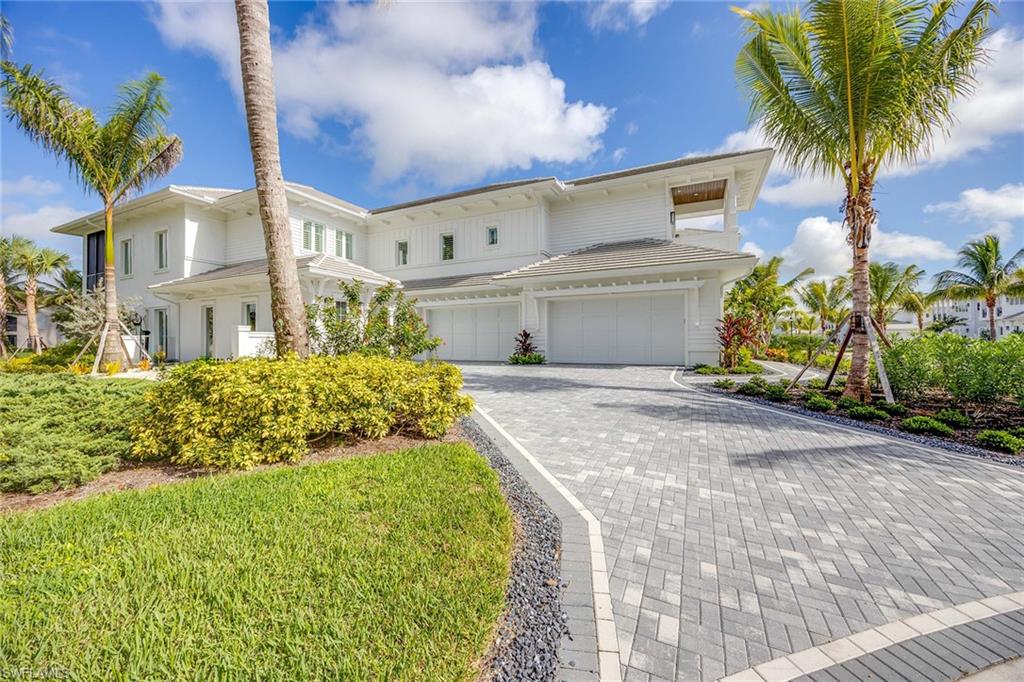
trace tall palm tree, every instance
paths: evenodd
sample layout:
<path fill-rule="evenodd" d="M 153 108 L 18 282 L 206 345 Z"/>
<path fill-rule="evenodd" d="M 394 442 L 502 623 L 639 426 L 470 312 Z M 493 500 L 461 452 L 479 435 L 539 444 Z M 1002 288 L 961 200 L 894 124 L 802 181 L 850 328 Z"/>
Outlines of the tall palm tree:
<path fill-rule="evenodd" d="M 44 349 L 38 326 L 37 312 L 40 278 L 51 275 L 68 265 L 69 259 L 68 255 L 51 248 L 41 248 L 30 242 L 20 245 L 14 256 L 15 263 L 26 274 L 23 287 L 25 296 L 25 309 L 27 317 L 29 341 L 32 349 L 36 354 L 41 354 Z"/>
<path fill-rule="evenodd" d="M 924 275 L 924 271 L 915 265 L 910 265 L 903 268 L 893 262 L 869 264 L 870 299 L 870 308 L 872 316 L 884 332 L 897 313 L 903 309 L 909 295 Z"/>
<path fill-rule="evenodd" d="M 1024 295 L 1024 249 L 1020 249 L 1010 258 L 1003 261 L 999 237 L 988 235 L 981 239 L 968 242 L 959 252 L 958 265 L 962 271 L 948 270 L 936 274 L 934 290 L 930 296 L 936 300 L 984 300 L 988 313 L 990 340 L 996 340 L 995 312 L 998 296 L 1015 296 Z"/>
<path fill-rule="evenodd" d="M 20 285 L 20 274 L 16 260 L 16 254 L 26 247 L 29 243 L 25 238 L 16 236 L 10 237 L 0 237 L 0 327 L 6 324 L 7 315 L 16 309 L 15 291 Z M 0 328 L 0 355 L 6 357 L 7 352 L 5 343 L 6 335 L 4 330 Z"/>
<path fill-rule="evenodd" d="M 114 208 L 121 201 L 140 191 L 152 181 L 169 173 L 182 157 L 183 145 L 179 137 L 165 133 L 164 122 L 169 112 L 169 105 L 163 93 L 163 78 L 154 72 L 139 80 L 130 81 L 120 86 L 120 96 L 106 122 L 101 125 L 91 110 L 74 103 L 57 83 L 46 79 L 29 65 L 21 67 L 5 61 L 1 66 L 3 77 L 1 82 L 7 117 L 50 153 L 67 163 L 72 173 L 83 186 L 99 195 L 103 203 L 105 227 L 105 258 L 104 281 L 106 321 L 110 333 L 119 334 L 115 271 Z M 103 359 L 109 362 L 122 361 L 121 343 L 105 343 Z"/>
<path fill-rule="evenodd" d="M 958 5 L 952 0 L 939 0 L 929 5 L 917 0 L 813 0 L 809 4 L 785 11 L 733 9 L 744 19 L 750 38 L 737 57 L 736 75 L 751 97 L 751 116 L 793 170 L 842 179 L 845 187 L 844 222 L 852 252 L 852 311 L 861 323 L 870 313 L 868 269 L 871 232 L 876 219 L 872 193 L 879 171 L 892 163 L 910 163 L 929 150 L 934 136 L 950 129 L 953 121 L 951 102 L 971 91 L 977 66 L 984 58 L 983 44 L 993 6 L 991 0 L 975 0 L 954 25 Z M 869 400 L 869 346 L 863 325 L 857 325 L 852 345 L 853 358 L 844 394 L 857 400 Z"/>
<path fill-rule="evenodd" d="M 845 310 L 845 304 L 849 301 L 850 293 L 846 278 L 837 277 L 830 282 L 822 280 L 815 280 L 797 289 L 797 295 L 801 303 L 817 318 L 822 334 L 827 332 L 829 323 L 838 323 L 838 319 Z"/>
<path fill-rule="evenodd" d="M 254 171 L 267 257 L 277 355 L 294 352 L 301 356 L 308 356 L 310 348 L 305 307 L 303 303 L 291 240 L 287 200 L 281 167 L 270 41 L 269 9 L 266 0 L 236 0 L 235 5 L 240 41 L 241 74 Z"/>

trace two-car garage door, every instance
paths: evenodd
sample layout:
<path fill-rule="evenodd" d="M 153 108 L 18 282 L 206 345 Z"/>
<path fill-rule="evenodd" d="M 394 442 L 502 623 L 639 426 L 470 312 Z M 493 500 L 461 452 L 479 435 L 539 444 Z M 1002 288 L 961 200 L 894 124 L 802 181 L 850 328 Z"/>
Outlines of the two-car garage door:
<path fill-rule="evenodd" d="M 548 305 L 548 332 L 549 358 L 552 362 L 574 363 L 629 364 L 684 364 L 685 297 L 678 293 L 652 295 L 626 295 L 600 298 L 582 297 L 550 301 Z"/>
<path fill-rule="evenodd" d="M 507 305 L 457 306 L 429 310 L 428 318 L 431 334 L 442 338 L 442 344 L 437 350 L 437 357 L 446 360 L 475 361 L 497 361 L 507 359 L 514 349 L 514 339 L 519 330 L 519 307 L 515 304 Z"/>

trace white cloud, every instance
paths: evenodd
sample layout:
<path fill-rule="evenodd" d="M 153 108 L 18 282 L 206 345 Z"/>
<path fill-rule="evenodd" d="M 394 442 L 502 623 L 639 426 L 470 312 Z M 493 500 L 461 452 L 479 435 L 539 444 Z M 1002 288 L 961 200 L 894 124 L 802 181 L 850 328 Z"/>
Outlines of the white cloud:
<path fill-rule="evenodd" d="M 628 148 L 624 147 L 620 147 L 615 149 L 612 153 L 612 158 L 613 162 L 617 164 L 621 162 L 628 152 Z"/>
<path fill-rule="evenodd" d="M 948 136 L 939 136 L 935 139 L 931 153 L 912 165 L 898 165 L 885 169 L 883 176 L 909 176 L 931 167 L 938 167 L 990 147 L 1000 136 L 1024 130 L 1024 80 L 1020 76 L 1020 64 L 1024 63 L 1024 40 L 1015 28 L 1003 28 L 987 38 L 986 45 L 990 53 L 990 61 L 979 69 L 976 88 L 974 94 L 954 101 L 953 112 L 957 120 Z M 801 207 L 835 205 L 842 200 L 844 192 L 842 183 L 836 179 L 816 177 L 796 173 L 785 166 L 785 159 L 776 155 L 761 195 L 769 203 Z M 725 152 L 771 146 L 757 125 L 730 134 L 716 152 Z"/>
<path fill-rule="evenodd" d="M 591 29 L 597 32 L 604 30 L 625 31 L 634 28 L 641 28 L 654 16 L 669 6 L 669 0 L 602 0 L 586 3 L 585 8 L 585 14 L 587 22 Z"/>
<path fill-rule="evenodd" d="M 631 121 L 626 124 L 625 131 L 627 135 L 632 136 L 636 134 L 639 130 L 639 126 L 635 122 Z"/>
<path fill-rule="evenodd" d="M 961 219 L 982 218 L 994 220 L 1011 220 L 1024 218 L 1024 183 L 1014 184 L 1008 183 L 994 190 L 975 188 L 964 190 L 957 201 L 925 205 L 924 212 L 929 213 L 951 212 Z"/>
<path fill-rule="evenodd" d="M 741 252 L 753 254 L 760 259 L 764 257 L 765 253 L 765 250 L 753 241 L 747 241 L 742 244 L 740 248 Z"/>
<path fill-rule="evenodd" d="M 536 54 L 536 7 L 527 4 L 453 3 L 395 3 L 384 8 L 373 5 L 330 5 L 323 20 L 309 19 L 292 38 L 274 44 L 275 83 L 283 129 L 295 135 L 312 139 L 322 136 L 321 124 L 337 120 L 350 128 L 352 138 L 373 161 L 373 180 L 388 183 L 411 176 L 429 185 L 448 186 L 476 181 L 487 175 L 514 168 L 527 169 L 535 163 L 571 163 L 588 159 L 599 149 L 613 110 L 598 104 L 567 101 L 564 84 Z M 211 53 L 236 92 L 240 92 L 237 37 L 233 7 L 228 3 L 188 4 L 161 2 L 152 17 L 168 45 Z"/>
<path fill-rule="evenodd" d="M 0 180 L 0 195 L 7 196 L 37 196 L 35 197 L 47 196 L 58 193 L 61 188 L 59 184 L 53 181 L 37 179 L 30 175 L 25 175 L 16 180 Z"/>
<path fill-rule="evenodd" d="M 851 248 L 846 240 L 846 233 L 840 221 L 833 221 L 823 216 L 807 217 L 797 225 L 792 242 L 781 251 L 787 267 L 797 271 L 812 266 L 817 276 L 831 276 L 847 273 L 852 263 Z M 891 260 L 908 263 L 924 261 L 944 260 L 955 256 L 954 252 L 941 241 L 928 237 L 897 232 L 886 232 L 876 227 L 872 234 L 871 255 L 873 260 Z"/>
<path fill-rule="evenodd" d="M 4 206 L 4 210 L 0 217 L 0 234 L 9 235 L 17 235 L 32 239 L 42 244 L 58 247 L 76 256 L 76 242 L 80 242 L 80 238 L 56 235 L 50 232 L 51 228 L 88 213 L 89 211 L 72 207 L 65 204 L 45 205 L 32 211 L 9 205 Z"/>

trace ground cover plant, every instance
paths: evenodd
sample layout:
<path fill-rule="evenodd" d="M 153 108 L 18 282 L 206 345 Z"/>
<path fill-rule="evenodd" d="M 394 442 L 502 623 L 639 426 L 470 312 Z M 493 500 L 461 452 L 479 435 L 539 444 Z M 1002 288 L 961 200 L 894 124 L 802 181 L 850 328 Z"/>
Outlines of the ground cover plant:
<path fill-rule="evenodd" d="M 340 356 L 265 358 L 248 358 L 229 362 L 215 361 L 193 362 L 173 369 L 147 393 L 133 428 L 135 456 L 150 459 L 166 459 L 181 465 L 247 468 L 269 462 L 297 461 L 308 452 L 309 440 L 329 436 L 377 439 L 396 433 L 436 438 L 447 432 L 456 419 L 472 410 L 472 399 L 459 393 L 462 386 L 462 373 L 452 365 L 436 362 L 419 363 L 402 359 L 352 354 Z"/>
<path fill-rule="evenodd" d="M 71 679 L 98 679 L 113 675 L 127 679 L 472 679 L 504 602 L 513 527 L 492 468 L 466 444 L 437 444 L 386 455 L 202 479 L 135 492 L 99 496 L 37 512 L 0 516 L 0 654 L 11 669 L 54 670 Z"/>
<path fill-rule="evenodd" d="M 35 493 L 79 485 L 115 468 L 121 459 L 129 455 L 131 447 L 130 418 L 141 406 L 143 393 L 152 386 L 152 382 L 129 380 L 97 380 L 65 374 L 15 375 L 0 373 L 0 491 L 26 491 Z"/>

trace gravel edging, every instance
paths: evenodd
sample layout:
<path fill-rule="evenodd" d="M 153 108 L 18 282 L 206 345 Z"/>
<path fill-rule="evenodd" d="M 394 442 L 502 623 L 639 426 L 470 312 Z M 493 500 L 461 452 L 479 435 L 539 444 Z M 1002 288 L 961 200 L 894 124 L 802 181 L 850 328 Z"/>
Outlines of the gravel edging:
<path fill-rule="evenodd" d="M 973 446 L 924 435 L 914 434 L 871 423 L 814 411 L 790 403 L 776 402 L 753 396 L 747 396 L 708 386 L 693 386 L 697 390 L 738 400 L 770 407 L 815 419 L 903 440 L 956 453 L 1018 467 L 1024 467 L 1024 457 L 1000 454 Z"/>
<path fill-rule="evenodd" d="M 512 554 L 509 584 L 506 593 L 506 608 L 497 627 L 491 646 L 485 657 L 484 678 L 496 680 L 553 680 L 559 664 L 557 653 L 562 636 L 568 634 L 567 617 L 561 606 L 561 582 L 558 556 L 561 543 L 561 522 L 486 433 L 468 416 L 459 421 L 459 427 L 478 452 L 486 458 L 498 476 L 503 495 L 516 521 L 518 530 Z"/>

